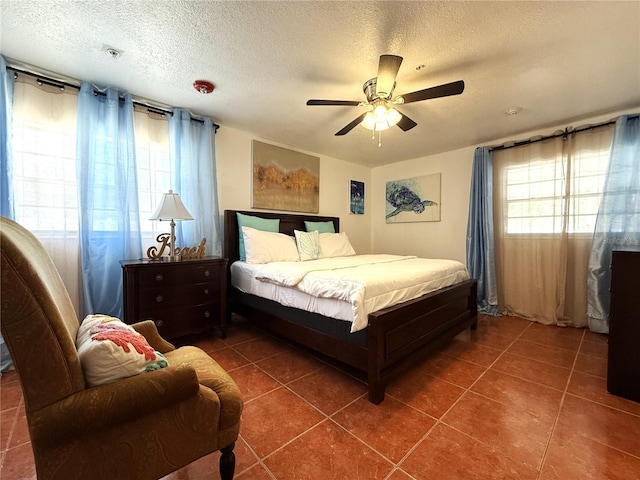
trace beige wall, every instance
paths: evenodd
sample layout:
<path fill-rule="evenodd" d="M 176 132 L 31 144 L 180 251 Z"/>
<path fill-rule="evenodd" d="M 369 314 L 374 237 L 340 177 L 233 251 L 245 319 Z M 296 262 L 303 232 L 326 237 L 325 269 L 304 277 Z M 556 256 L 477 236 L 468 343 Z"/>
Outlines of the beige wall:
<path fill-rule="evenodd" d="M 428 258 L 451 258 L 465 263 L 466 233 L 472 161 L 475 146 L 462 149 L 406 161 L 373 169 L 371 185 L 373 195 L 372 221 L 372 245 L 374 253 L 388 253 L 404 255 L 415 255 Z M 397 223 L 387 224 L 385 220 L 385 187 L 387 181 L 411 178 L 441 172 L 441 221 L 435 222 Z"/>
<path fill-rule="evenodd" d="M 320 157 L 320 199 L 319 214 L 340 217 L 342 231 L 347 233 L 353 246 L 357 253 L 371 253 L 371 197 L 370 184 L 371 172 L 369 168 L 274 142 L 223 125 L 216 136 L 216 156 L 220 209 L 242 209 L 251 210 L 251 141 L 254 139 Z M 365 215 L 350 215 L 349 207 L 350 179 L 365 182 Z"/>

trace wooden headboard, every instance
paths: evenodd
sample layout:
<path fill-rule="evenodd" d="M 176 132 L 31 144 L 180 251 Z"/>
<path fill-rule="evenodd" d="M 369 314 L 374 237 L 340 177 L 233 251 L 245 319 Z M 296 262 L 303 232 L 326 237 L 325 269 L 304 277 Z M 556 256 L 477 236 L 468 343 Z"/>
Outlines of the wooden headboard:
<path fill-rule="evenodd" d="M 294 236 L 294 230 L 306 231 L 304 221 L 313 221 L 317 222 L 332 221 L 336 232 L 339 232 L 339 218 L 306 214 L 294 214 L 267 212 L 250 211 L 224 210 L 224 234 L 223 251 L 224 257 L 228 259 L 229 265 L 239 259 L 239 232 L 236 212 L 244 214 L 269 219 L 280 219 L 279 232 Z"/>

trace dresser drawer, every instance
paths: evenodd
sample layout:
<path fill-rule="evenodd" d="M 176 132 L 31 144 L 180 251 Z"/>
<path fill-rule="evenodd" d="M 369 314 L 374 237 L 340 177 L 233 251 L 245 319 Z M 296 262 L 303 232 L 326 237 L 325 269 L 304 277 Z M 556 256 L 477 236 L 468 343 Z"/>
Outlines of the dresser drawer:
<path fill-rule="evenodd" d="M 164 285 L 175 285 L 190 284 L 204 282 L 219 278 L 221 268 L 215 265 L 207 265 L 197 266 L 181 265 L 178 267 L 174 267 L 169 270 L 159 267 L 141 268 L 138 272 L 138 284 L 139 288 L 143 288 Z"/>
<path fill-rule="evenodd" d="M 141 312 L 141 320 L 151 320 L 155 323 L 159 333 L 164 338 L 173 338 L 212 329 L 214 320 L 220 315 L 220 303 L 215 304 L 195 306 L 194 307 L 175 309 L 164 309 L 159 311 L 144 313 Z"/>
<path fill-rule="evenodd" d="M 182 285 L 143 289 L 138 290 L 138 305 L 141 312 L 144 312 L 166 308 L 179 308 L 210 303 L 220 299 L 221 291 L 220 284 L 211 282 L 188 285 Z"/>

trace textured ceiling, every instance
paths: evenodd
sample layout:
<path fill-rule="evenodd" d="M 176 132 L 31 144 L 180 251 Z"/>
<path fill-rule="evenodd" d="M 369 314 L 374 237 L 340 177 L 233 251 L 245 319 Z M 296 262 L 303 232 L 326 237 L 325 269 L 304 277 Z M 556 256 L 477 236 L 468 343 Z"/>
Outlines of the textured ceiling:
<path fill-rule="evenodd" d="M 217 123 L 249 132 L 258 138 L 372 167 L 504 138 L 547 127 L 569 124 L 587 117 L 640 106 L 640 2 L 521 1 L 324 2 L 140 0 L 96 1 L 0 0 L 0 51 L 10 63 L 20 62 L 73 78 L 126 90 L 139 97 L 212 117 Z M 419 124 L 407 133 L 395 128 L 382 133 L 382 147 L 378 147 L 370 132 L 359 126 L 341 138 L 333 134 L 365 111 L 365 107 L 305 106 L 306 99 L 365 100 L 361 85 L 376 74 L 380 54 L 394 54 L 404 57 L 394 94 L 402 94 L 462 79 L 467 87 L 462 95 L 407 104 L 400 109 Z M 191 87 L 195 79 L 210 79 L 217 87 L 211 95 L 201 95 Z M 104 45 L 124 51 L 115 61 L 104 53 Z M 503 112 L 512 105 L 522 107 L 521 113 L 510 117 Z"/>

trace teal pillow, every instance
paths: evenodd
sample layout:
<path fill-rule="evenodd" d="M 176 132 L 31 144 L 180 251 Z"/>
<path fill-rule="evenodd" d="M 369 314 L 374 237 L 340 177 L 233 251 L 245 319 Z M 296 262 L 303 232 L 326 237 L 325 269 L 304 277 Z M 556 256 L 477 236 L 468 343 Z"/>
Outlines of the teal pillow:
<path fill-rule="evenodd" d="M 336 233 L 333 221 L 318 222 L 310 221 L 305 221 L 305 227 L 307 232 L 316 231 L 316 230 L 320 233 Z"/>
<path fill-rule="evenodd" d="M 237 217 L 239 232 L 239 248 L 240 260 L 246 261 L 246 257 L 242 227 L 244 226 L 253 228 L 259 230 L 279 233 L 279 219 L 268 219 L 237 213 Z"/>

